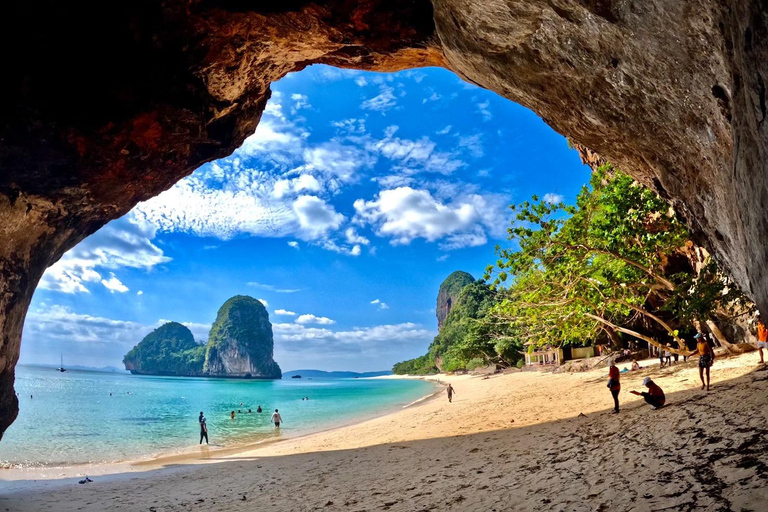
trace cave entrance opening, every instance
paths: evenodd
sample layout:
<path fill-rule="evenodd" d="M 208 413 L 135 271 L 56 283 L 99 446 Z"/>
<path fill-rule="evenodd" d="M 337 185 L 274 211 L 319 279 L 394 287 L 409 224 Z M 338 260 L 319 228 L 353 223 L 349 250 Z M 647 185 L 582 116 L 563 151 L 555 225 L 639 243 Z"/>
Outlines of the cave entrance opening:
<path fill-rule="evenodd" d="M 62 350 L 73 365 L 120 367 L 123 356 L 148 333 L 170 319 L 185 324 L 197 341 L 205 341 L 219 305 L 239 293 L 260 299 L 269 311 L 275 338 L 275 358 L 284 370 L 307 368 L 387 371 L 396 362 L 423 354 L 435 330 L 434 300 L 440 281 L 457 268 L 481 276 L 484 267 L 493 260 L 493 244 L 504 242 L 509 218 L 508 204 L 533 194 L 572 199 L 590 175 L 569 143 L 532 112 L 489 91 L 467 83 L 442 67 L 387 73 L 352 71 L 317 64 L 272 84 L 272 95 L 256 130 L 232 155 L 206 164 L 162 194 L 140 204 L 73 248 L 44 274 L 29 310 L 21 352 L 21 364 L 57 362 Z M 25 430 L 25 406 L 8 435 Z"/>

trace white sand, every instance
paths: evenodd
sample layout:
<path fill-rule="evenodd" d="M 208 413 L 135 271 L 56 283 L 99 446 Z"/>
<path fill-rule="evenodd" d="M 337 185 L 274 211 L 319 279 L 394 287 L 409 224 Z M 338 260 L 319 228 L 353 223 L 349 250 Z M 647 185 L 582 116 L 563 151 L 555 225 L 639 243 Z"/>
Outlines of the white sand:
<path fill-rule="evenodd" d="M 756 371 L 756 353 L 718 360 L 713 369 L 713 390 L 699 391 L 697 360 L 660 370 L 658 366 L 622 375 L 622 412 L 618 415 L 607 414 L 612 406 L 605 369 L 579 374 L 543 374 L 528 372 L 482 378 L 463 376 L 450 378 L 457 392 L 451 405 L 445 396 L 360 424 L 269 445 L 245 452 L 214 455 L 217 464 L 198 456 L 166 462 L 168 468 L 95 479 L 93 484 L 77 485 L 73 479 L 49 483 L 46 489 L 33 482 L 12 483 L 15 493 L 0 492 L 0 511 L 132 510 L 254 510 L 262 506 L 274 511 L 335 510 L 500 510 L 584 511 L 605 510 L 768 510 L 768 371 Z M 651 375 L 666 391 L 669 406 L 654 412 L 628 390 L 639 389 L 645 375 Z"/>

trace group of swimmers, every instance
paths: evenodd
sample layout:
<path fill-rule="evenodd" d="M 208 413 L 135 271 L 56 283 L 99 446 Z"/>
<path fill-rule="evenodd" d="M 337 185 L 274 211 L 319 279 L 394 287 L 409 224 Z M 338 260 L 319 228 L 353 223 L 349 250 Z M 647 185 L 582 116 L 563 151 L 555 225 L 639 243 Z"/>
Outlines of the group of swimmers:
<path fill-rule="evenodd" d="M 200 427 L 200 440 L 199 444 L 202 444 L 203 439 L 205 439 L 207 445 L 209 443 L 208 438 L 208 434 L 207 421 L 204 415 L 203 411 L 201 411 L 198 419 Z M 278 409 L 275 409 L 270 421 L 274 424 L 276 429 L 279 430 L 282 419 Z M 230 414 L 231 421 L 235 419 L 235 412 L 233 409 Z M 260 405 L 257 408 L 256 412 L 259 413 L 264 412 Z M 252 413 L 252 409 L 248 409 L 248 413 Z"/>
<path fill-rule="evenodd" d="M 694 337 L 697 343 L 696 349 L 689 353 L 683 355 L 687 356 L 699 355 L 699 372 L 702 385 L 701 389 L 710 391 L 710 368 L 714 364 L 715 354 L 713 349 L 706 339 L 701 333 L 697 333 Z M 634 390 L 629 392 L 643 397 L 646 403 L 652 406 L 653 410 L 659 409 L 665 405 L 665 396 L 663 390 L 649 377 L 643 378 L 643 384 L 649 391 L 639 392 Z M 620 382 L 620 372 L 614 361 L 611 361 L 609 372 L 609 380 L 607 386 L 611 393 L 614 403 L 614 408 L 613 413 L 619 413 L 619 395 L 621 387 Z M 641 368 L 637 362 L 633 362 L 632 371 Z M 766 332 L 768 335 L 768 328 Z"/>

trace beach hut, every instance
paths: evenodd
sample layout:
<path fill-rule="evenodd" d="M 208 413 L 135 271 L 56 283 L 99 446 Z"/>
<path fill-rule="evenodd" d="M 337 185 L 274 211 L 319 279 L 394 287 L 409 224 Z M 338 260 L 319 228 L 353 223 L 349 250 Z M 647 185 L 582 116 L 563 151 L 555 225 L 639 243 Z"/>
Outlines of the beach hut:
<path fill-rule="evenodd" d="M 548 345 L 547 346 L 530 351 L 528 350 L 523 352 L 526 366 L 545 365 L 560 365 L 563 360 L 563 354 L 561 348 Z M 527 342 L 526 346 L 530 347 L 531 342 Z"/>

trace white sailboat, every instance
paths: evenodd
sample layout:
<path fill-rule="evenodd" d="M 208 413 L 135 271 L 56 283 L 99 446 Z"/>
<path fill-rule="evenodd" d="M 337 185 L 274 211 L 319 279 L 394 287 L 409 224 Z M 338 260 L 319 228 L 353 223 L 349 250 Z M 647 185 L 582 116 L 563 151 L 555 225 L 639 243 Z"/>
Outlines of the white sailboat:
<path fill-rule="evenodd" d="M 64 372 L 68 371 L 63 367 L 63 354 L 61 354 L 61 359 L 60 366 L 57 370 L 60 372 Z"/>

